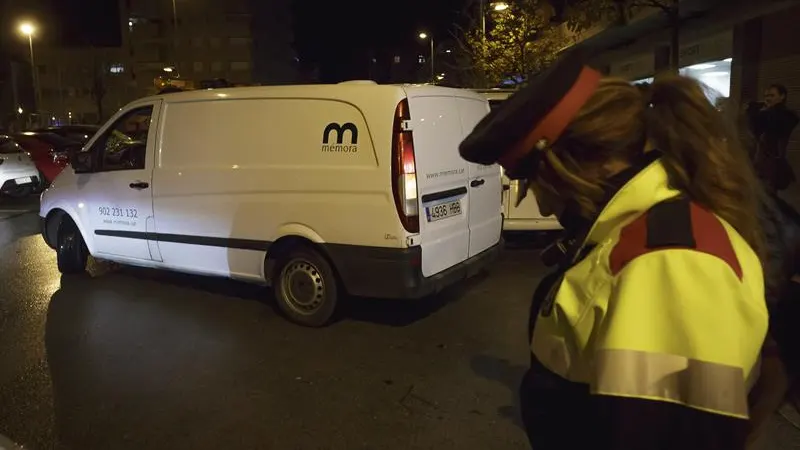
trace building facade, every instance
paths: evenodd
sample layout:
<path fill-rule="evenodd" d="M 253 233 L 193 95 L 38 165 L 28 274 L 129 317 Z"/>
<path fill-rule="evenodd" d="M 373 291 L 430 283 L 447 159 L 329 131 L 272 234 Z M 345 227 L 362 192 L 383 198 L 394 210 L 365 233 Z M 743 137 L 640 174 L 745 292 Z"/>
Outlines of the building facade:
<path fill-rule="evenodd" d="M 800 41 L 791 37 L 800 18 L 800 3 L 792 0 L 786 1 L 755 2 L 744 0 L 717 1 L 707 0 L 683 0 L 680 5 L 688 11 L 680 29 L 679 67 L 682 74 L 696 78 L 710 88 L 709 97 L 735 116 L 749 101 L 760 100 L 769 84 L 778 83 L 787 86 L 789 107 L 800 113 Z M 594 57 L 592 63 L 610 75 L 622 77 L 635 82 L 652 80 L 654 76 L 670 68 L 670 33 L 658 11 L 649 11 L 623 27 L 595 28 L 578 37 L 576 46 L 590 50 Z M 789 159 L 796 173 L 800 174 L 800 130 L 796 129 L 789 144 Z M 800 206 L 800 191 L 796 183 L 786 195 L 794 204 Z"/>
<path fill-rule="evenodd" d="M 252 47 L 253 41 L 251 31 L 252 16 L 248 0 L 227 0 L 223 2 L 212 0 L 125 0 L 122 8 L 124 19 L 123 47 L 127 48 L 130 72 L 135 79 L 139 95 L 146 95 L 157 91 L 155 80 L 161 77 L 177 78 L 196 81 L 207 79 L 224 78 L 234 83 L 252 84 Z"/>
<path fill-rule="evenodd" d="M 45 43 L 35 43 L 36 60 L 40 86 L 42 119 L 47 123 L 97 123 L 103 121 L 131 100 L 156 93 L 164 81 L 180 85 L 198 87 L 205 81 L 223 79 L 232 84 L 282 84 L 296 81 L 296 61 L 292 47 L 291 20 L 283 21 L 290 12 L 290 0 L 227 0 L 223 2 L 212 0 L 119 0 L 119 25 L 122 31 L 122 41 L 118 47 L 92 47 L 67 48 Z"/>

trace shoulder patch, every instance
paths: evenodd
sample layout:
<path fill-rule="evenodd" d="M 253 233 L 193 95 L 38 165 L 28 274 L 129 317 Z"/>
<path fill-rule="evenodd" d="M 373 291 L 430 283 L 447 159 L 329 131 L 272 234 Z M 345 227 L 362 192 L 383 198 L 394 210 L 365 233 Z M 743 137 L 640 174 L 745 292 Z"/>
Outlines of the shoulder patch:
<path fill-rule="evenodd" d="M 640 256 L 656 251 L 672 249 L 690 249 L 718 257 L 729 265 L 739 279 L 743 278 L 743 272 L 728 235 L 721 221 L 712 213 L 692 201 L 690 207 L 691 227 L 693 242 L 688 241 L 680 244 L 667 245 L 661 244 L 662 239 L 656 239 L 648 234 L 648 230 L 658 229 L 662 226 L 648 226 L 648 220 L 667 220 L 663 215 L 645 213 L 623 228 L 618 242 L 611 252 L 609 259 L 611 273 L 614 277 L 630 262 Z M 653 245 L 657 242 L 661 245 Z"/>

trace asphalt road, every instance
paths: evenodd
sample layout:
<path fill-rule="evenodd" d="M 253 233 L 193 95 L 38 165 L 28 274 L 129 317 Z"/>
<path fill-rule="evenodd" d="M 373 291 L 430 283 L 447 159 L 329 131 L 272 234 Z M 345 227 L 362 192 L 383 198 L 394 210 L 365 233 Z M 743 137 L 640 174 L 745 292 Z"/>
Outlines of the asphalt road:
<path fill-rule="evenodd" d="M 515 390 L 528 358 L 525 334 L 528 298 L 540 275 L 534 250 L 508 252 L 491 274 L 433 300 L 418 302 L 354 301 L 341 320 L 326 329 L 305 329 L 288 323 L 275 312 L 264 289 L 236 282 L 145 270 L 94 265 L 91 276 L 60 277 L 53 252 L 41 241 L 36 214 L 0 216 L 0 432 L 30 449 L 348 449 L 524 449 L 528 447 L 518 423 Z"/>
<path fill-rule="evenodd" d="M 381 449 L 528 449 L 519 421 L 515 390 L 527 362 L 526 327 L 528 298 L 543 271 L 535 251 L 527 246 L 508 250 L 491 273 L 437 298 L 419 302 L 353 301 L 339 321 L 324 330 L 293 326 L 277 314 L 264 289 L 232 281 L 94 264 L 90 275 L 61 278 L 56 268 L 54 254 L 39 237 L 36 201 L 16 202 L 0 202 L 0 433 L 32 450 L 137 449 Z M 797 430 L 778 415 L 762 449 L 800 448 Z"/>

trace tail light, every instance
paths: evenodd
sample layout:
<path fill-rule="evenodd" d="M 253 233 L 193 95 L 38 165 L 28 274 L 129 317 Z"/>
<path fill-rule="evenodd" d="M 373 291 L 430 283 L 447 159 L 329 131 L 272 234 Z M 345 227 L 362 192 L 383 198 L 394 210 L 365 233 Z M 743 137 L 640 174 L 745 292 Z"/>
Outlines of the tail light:
<path fill-rule="evenodd" d="M 404 129 L 404 123 L 410 119 L 409 107 L 407 100 L 403 100 L 397 106 L 394 119 L 392 156 L 392 185 L 397 211 L 404 228 L 411 233 L 419 233 L 419 212 L 415 158 L 412 131 Z"/>

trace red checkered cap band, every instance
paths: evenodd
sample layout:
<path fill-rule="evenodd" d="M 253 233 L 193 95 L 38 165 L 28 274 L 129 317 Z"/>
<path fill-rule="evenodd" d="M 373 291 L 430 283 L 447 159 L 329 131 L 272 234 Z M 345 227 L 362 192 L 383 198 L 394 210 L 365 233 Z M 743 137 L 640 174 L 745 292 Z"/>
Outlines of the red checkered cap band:
<path fill-rule="evenodd" d="M 545 117 L 539 121 L 533 130 L 500 158 L 498 162 L 507 170 L 511 170 L 529 153 L 535 150 L 541 141 L 543 145 L 550 146 L 558 139 L 569 124 L 598 88 L 602 74 L 592 68 L 584 67 L 571 88 Z"/>

